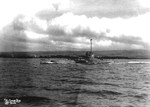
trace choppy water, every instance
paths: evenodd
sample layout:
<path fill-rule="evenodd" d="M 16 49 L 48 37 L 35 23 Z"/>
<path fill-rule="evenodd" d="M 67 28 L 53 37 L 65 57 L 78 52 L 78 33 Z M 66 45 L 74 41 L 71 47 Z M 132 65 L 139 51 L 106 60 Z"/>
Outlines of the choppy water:
<path fill-rule="evenodd" d="M 112 60 L 112 63 L 108 64 L 91 65 L 71 64 L 64 65 L 62 64 L 40 64 L 40 59 L 7 59 L 1 58 L 0 61 L 0 107 L 5 107 L 4 98 L 11 99 L 18 99 L 22 101 L 15 105 L 9 105 L 12 107 L 150 107 L 150 65 L 149 60 L 144 60 L 140 59 L 136 60 Z"/>

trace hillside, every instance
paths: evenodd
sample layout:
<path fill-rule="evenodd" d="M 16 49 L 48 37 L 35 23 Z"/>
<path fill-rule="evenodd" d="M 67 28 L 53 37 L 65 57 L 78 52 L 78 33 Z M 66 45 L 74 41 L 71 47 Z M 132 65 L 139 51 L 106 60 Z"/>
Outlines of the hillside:
<path fill-rule="evenodd" d="M 56 57 L 67 56 L 71 57 L 76 56 L 83 56 L 85 55 L 85 51 L 53 51 L 51 52 L 41 51 L 39 52 L 2 52 L 0 53 L 0 57 L 7 58 L 15 57 L 20 58 L 31 58 L 40 57 L 42 58 L 53 57 L 51 56 Z M 150 51 L 146 50 L 113 50 L 109 51 L 94 51 L 94 53 L 96 57 L 100 57 L 105 59 L 106 58 L 110 58 L 112 59 L 117 58 L 121 58 L 125 59 L 130 58 L 143 58 L 145 59 L 150 58 Z"/>

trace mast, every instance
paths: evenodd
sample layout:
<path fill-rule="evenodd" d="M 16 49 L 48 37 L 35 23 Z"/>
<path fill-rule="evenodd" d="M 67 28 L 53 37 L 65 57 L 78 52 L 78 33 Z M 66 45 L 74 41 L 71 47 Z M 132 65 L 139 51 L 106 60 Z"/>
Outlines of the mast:
<path fill-rule="evenodd" d="M 92 54 L 92 39 L 90 39 L 90 50 Z"/>

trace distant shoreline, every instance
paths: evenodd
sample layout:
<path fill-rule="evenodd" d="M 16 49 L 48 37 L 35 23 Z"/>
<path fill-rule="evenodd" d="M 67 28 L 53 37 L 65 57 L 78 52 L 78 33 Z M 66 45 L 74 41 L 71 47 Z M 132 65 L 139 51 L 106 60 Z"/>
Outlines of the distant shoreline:
<path fill-rule="evenodd" d="M 27 56 L 14 56 L 16 55 L 12 56 L 11 55 L 9 56 L 0 56 L 0 58 L 60 58 L 73 60 L 79 58 L 80 57 L 84 58 L 84 56 L 80 55 L 81 56 L 77 56 L 65 55 L 57 55 L 43 56 L 29 56 L 31 55 Z M 140 57 L 142 58 L 138 57 L 137 58 L 135 57 L 131 57 L 117 56 L 95 56 L 95 58 L 100 59 L 150 59 L 150 58 L 146 57 Z"/>
<path fill-rule="evenodd" d="M 0 52 L 0 58 L 60 58 L 71 59 L 73 60 L 80 57 L 84 58 L 85 56 L 85 52 L 87 51 L 54 51 L 50 52 L 44 51 L 40 51 L 42 52 Z M 94 51 L 93 53 L 95 54 L 95 58 L 100 59 L 150 59 L 150 51 L 146 50 L 113 50 L 111 51 Z"/>

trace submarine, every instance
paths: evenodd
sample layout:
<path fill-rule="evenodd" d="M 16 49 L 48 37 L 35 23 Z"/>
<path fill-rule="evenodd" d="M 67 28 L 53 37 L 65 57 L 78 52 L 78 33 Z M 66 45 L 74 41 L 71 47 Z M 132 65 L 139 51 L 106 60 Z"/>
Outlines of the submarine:
<path fill-rule="evenodd" d="M 92 50 L 92 39 L 90 39 L 90 51 L 87 51 L 84 56 L 80 57 L 79 57 L 73 61 L 77 62 L 76 63 L 84 64 L 88 65 L 86 64 L 90 65 L 103 64 L 109 64 L 114 62 L 109 60 L 105 61 L 107 60 L 104 61 L 103 59 L 100 59 L 96 58 Z"/>
<path fill-rule="evenodd" d="M 90 39 L 90 51 L 87 51 L 84 56 L 80 57 L 79 57 L 76 59 L 75 60 L 76 63 L 87 64 L 97 64 L 102 62 L 98 59 L 96 58 L 95 57 L 95 56 L 92 50 L 92 39 Z"/>
<path fill-rule="evenodd" d="M 110 63 L 110 61 L 105 61 L 101 59 L 96 58 L 93 52 L 92 47 L 92 39 L 90 39 L 90 50 L 86 52 L 85 53 L 84 55 L 80 56 L 72 57 L 74 56 L 65 56 L 67 57 L 62 56 L 62 58 L 59 58 L 57 55 L 56 58 L 53 59 L 53 58 L 45 60 L 40 61 L 40 64 L 78 64 L 79 63 L 80 64 L 93 65 L 97 64 Z"/>

